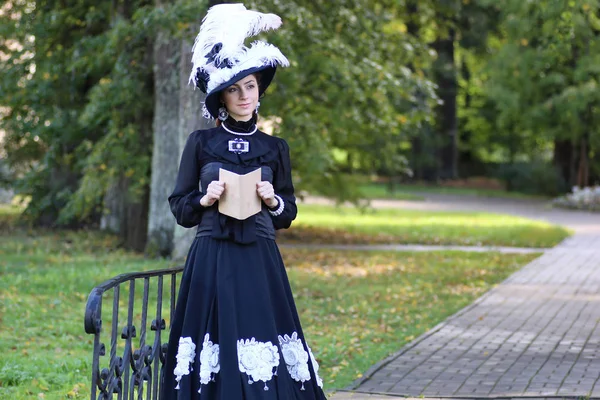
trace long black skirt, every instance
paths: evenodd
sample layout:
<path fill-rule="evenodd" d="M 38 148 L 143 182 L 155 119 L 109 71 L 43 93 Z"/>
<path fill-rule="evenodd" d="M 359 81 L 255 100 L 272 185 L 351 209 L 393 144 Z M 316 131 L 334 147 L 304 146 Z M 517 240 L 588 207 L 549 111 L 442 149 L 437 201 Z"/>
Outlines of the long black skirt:
<path fill-rule="evenodd" d="M 280 253 L 275 241 L 259 237 L 255 243 L 247 245 L 200 236 L 192 243 L 183 274 L 175 312 L 172 322 L 162 386 L 161 400 L 179 399 L 222 400 L 279 399 L 283 400 L 306 399 L 325 399 L 316 361 L 304 337 L 288 280 Z"/>

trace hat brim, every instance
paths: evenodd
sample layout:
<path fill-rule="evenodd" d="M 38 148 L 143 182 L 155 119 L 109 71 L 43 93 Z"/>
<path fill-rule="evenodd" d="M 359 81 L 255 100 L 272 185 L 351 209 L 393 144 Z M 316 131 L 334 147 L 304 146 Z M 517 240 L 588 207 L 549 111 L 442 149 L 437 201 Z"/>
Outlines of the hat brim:
<path fill-rule="evenodd" d="M 229 80 L 218 86 L 206 95 L 205 105 L 212 117 L 216 119 L 218 116 L 218 111 L 221 106 L 220 96 L 220 92 L 247 76 L 256 73 L 260 72 L 259 96 L 262 96 L 270 84 L 276 71 L 276 66 L 262 66 L 258 67 L 254 67 L 240 72 L 234 76 Z"/>

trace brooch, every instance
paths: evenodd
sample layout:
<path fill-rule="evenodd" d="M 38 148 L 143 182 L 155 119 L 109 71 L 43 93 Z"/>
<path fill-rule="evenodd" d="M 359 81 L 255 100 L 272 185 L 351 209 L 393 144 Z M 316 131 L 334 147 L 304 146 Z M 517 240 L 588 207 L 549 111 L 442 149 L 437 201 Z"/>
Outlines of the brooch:
<path fill-rule="evenodd" d="M 238 154 L 245 153 L 249 152 L 250 143 L 247 141 L 240 138 L 235 138 L 237 139 L 229 140 L 229 143 L 228 141 L 229 146 L 228 150 L 231 152 Z"/>

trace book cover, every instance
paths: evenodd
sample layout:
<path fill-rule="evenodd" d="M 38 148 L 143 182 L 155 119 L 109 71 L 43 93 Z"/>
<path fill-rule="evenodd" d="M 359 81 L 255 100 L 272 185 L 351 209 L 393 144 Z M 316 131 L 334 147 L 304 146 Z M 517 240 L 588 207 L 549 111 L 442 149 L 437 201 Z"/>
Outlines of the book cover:
<path fill-rule="evenodd" d="M 240 220 L 244 220 L 251 216 L 256 214 L 261 211 L 262 203 L 260 198 L 257 193 L 256 185 L 261 181 L 261 169 L 259 168 L 249 173 L 241 175 L 221 168 L 219 170 L 219 180 L 225 182 L 225 190 L 218 203 L 219 212 L 223 214 Z"/>

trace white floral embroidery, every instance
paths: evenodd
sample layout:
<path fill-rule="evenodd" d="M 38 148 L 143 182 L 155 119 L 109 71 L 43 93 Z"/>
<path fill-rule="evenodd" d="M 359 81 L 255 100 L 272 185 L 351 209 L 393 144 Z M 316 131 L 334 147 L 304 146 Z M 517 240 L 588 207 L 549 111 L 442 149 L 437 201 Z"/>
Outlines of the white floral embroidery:
<path fill-rule="evenodd" d="M 293 332 L 291 337 L 286 334 L 284 337 L 278 336 L 279 341 L 284 359 L 289 373 L 292 378 L 297 381 L 302 382 L 302 386 L 301 390 L 304 390 L 304 382 L 311 379 L 308 366 L 309 354 L 304 348 L 301 341 L 298 337 L 297 332 Z"/>
<path fill-rule="evenodd" d="M 319 366 L 311 350 L 310 345 L 309 347 L 307 343 L 307 346 L 310 357 L 312 364 L 313 369 L 316 377 L 317 383 L 320 388 L 323 388 L 323 381 L 318 374 Z"/>
<path fill-rule="evenodd" d="M 189 375 L 190 371 L 190 364 L 192 364 L 194 360 L 195 354 L 195 345 L 190 337 L 181 337 L 179 341 L 178 350 L 176 357 L 177 362 L 176 366 L 174 370 L 174 374 L 176 377 L 177 385 L 175 389 L 180 389 L 179 383 L 184 375 Z"/>
<path fill-rule="evenodd" d="M 237 343 L 237 351 L 240 371 L 250 376 L 249 385 L 259 380 L 265 382 L 265 390 L 268 390 L 266 382 L 272 379 L 275 374 L 273 370 L 279 365 L 280 356 L 277 347 L 270 342 L 258 342 L 254 337 L 250 339 L 240 339 Z"/>
<path fill-rule="evenodd" d="M 210 335 L 207 333 L 204 338 L 202 349 L 200 355 L 200 370 L 199 374 L 201 384 L 207 384 L 215 379 L 213 374 L 217 374 L 220 370 L 219 351 L 219 345 L 210 341 Z M 201 388 L 197 391 L 201 393 Z"/>

